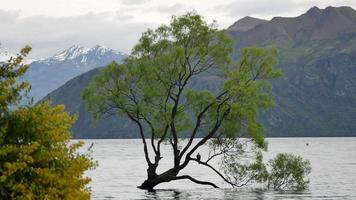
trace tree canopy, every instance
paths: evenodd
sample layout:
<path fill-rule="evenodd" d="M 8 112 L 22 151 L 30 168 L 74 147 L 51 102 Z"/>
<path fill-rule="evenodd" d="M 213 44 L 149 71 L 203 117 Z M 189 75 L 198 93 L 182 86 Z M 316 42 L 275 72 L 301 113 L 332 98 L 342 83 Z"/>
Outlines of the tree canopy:
<path fill-rule="evenodd" d="M 250 144 L 249 148 L 257 161 L 261 161 L 260 149 L 266 149 L 267 145 L 265 141 L 263 128 L 258 119 L 259 112 L 273 105 L 270 81 L 281 76 L 281 71 L 275 68 L 277 50 L 273 48 L 266 49 L 253 47 L 242 50 L 239 61 L 231 61 L 233 50 L 232 40 L 223 31 L 219 31 L 215 22 L 211 24 L 207 24 L 202 17 L 194 12 L 190 12 L 180 17 L 172 17 L 170 25 L 163 25 L 154 30 L 149 30 L 143 33 L 138 43 L 133 49 L 132 54 L 122 64 L 112 63 L 88 86 L 82 95 L 89 109 L 97 119 L 112 115 L 126 116 L 136 124 L 142 140 L 145 158 L 148 165 L 147 178 L 139 188 L 150 189 L 163 182 L 182 179 L 187 179 L 200 184 L 205 184 L 217 187 L 214 183 L 198 180 L 188 175 L 179 175 L 180 171 L 193 161 L 210 168 L 232 186 L 236 187 L 240 184 L 234 180 L 228 178 L 229 174 L 220 171 L 209 163 L 213 159 L 222 157 L 224 168 L 230 168 L 225 172 L 232 172 L 231 168 L 237 166 L 235 161 L 239 161 L 240 156 L 245 155 L 247 151 L 238 138 L 245 136 Z M 162 142 L 166 142 L 172 147 L 173 155 L 173 167 L 158 175 L 156 171 L 163 156 L 161 149 Z M 216 76 L 223 80 L 218 89 L 204 88 L 196 88 L 194 82 L 209 74 Z M 205 160 L 198 159 L 193 157 L 204 144 L 210 144 L 211 154 L 202 156 Z M 146 142 L 146 137 L 151 139 Z"/>
<path fill-rule="evenodd" d="M 76 151 L 84 144 L 82 142 L 76 143 L 70 142 L 71 136 L 71 127 L 76 119 L 64 111 L 64 106 L 51 106 L 49 102 L 43 102 L 34 106 L 30 105 L 20 105 L 21 99 L 26 93 L 30 89 L 30 85 L 26 82 L 22 82 L 20 78 L 26 71 L 28 67 L 22 63 L 24 58 L 32 48 L 26 46 L 17 57 L 12 58 L 8 61 L 0 64 L 0 199 L 90 199 L 90 189 L 86 186 L 91 180 L 83 174 L 87 169 L 92 169 L 95 165 L 88 153 L 80 154 Z"/>

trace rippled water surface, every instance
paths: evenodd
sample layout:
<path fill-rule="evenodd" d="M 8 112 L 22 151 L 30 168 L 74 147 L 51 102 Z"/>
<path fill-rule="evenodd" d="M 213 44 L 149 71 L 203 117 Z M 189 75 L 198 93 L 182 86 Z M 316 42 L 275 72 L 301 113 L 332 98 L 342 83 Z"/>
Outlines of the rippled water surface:
<path fill-rule="evenodd" d="M 158 185 L 155 192 L 149 192 L 135 188 L 145 179 L 146 171 L 146 166 L 142 151 L 141 140 L 86 140 L 87 146 L 94 142 L 93 151 L 93 158 L 98 161 L 99 167 L 95 170 L 88 173 L 92 180 L 91 187 L 93 192 L 92 199 L 201 199 L 239 199 L 243 200 L 254 199 L 296 199 L 300 200 L 307 199 L 356 199 L 356 138 L 268 138 L 269 146 L 269 152 L 264 156 L 268 159 L 280 152 L 287 152 L 299 155 L 310 160 L 313 168 L 310 177 L 310 186 L 308 190 L 300 193 L 286 192 L 284 193 L 260 190 L 255 188 L 247 188 L 236 190 L 230 188 L 226 185 L 213 173 L 205 167 L 197 164 L 192 165 L 181 174 L 187 173 L 198 179 L 212 181 L 221 186 L 221 189 L 216 189 L 206 186 L 197 185 L 185 180 Z M 162 161 L 162 170 L 169 168 L 171 155 L 166 155 Z M 200 150 L 203 153 L 206 149 Z M 168 146 L 165 150 L 169 150 Z"/>

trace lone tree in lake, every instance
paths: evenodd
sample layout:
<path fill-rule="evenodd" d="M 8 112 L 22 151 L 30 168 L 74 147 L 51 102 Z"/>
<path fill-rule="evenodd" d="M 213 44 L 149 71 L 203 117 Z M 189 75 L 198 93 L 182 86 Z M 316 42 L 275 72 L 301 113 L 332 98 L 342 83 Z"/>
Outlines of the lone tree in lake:
<path fill-rule="evenodd" d="M 254 181 L 265 182 L 269 177 L 266 167 L 263 163 L 261 150 L 265 150 L 267 146 L 262 125 L 258 121 L 258 114 L 260 110 L 269 108 L 273 103 L 270 91 L 270 81 L 280 76 L 281 72 L 273 68 L 276 61 L 276 49 L 247 48 L 242 51 L 238 62 L 233 62 L 231 58 L 233 50 L 232 40 L 222 31 L 217 30 L 215 23 L 207 24 L 197 13 L 191 12 L 179 17 L 173 17 L 169 25 L 163 25 L 154 30 L 149 30 L 142 34 L 138 44 L 133 48 L 132 55 L 125 60 L 122 64 L 112 63 L 87 87 L 83 94 L 83 99 L 87 102 L 88 108 L 97 118 L 101 118 L 112 115 L 120 115 L 128 117 L 136 124 L 142 140 L 145 159 L 148 165 L 147 178 L 138 188 L 145 189 L 152 189 L 160 183 L 178 180 L 187 179 L 196 183 L 218 187 L 215 183 L 197 179 L 188 174 L 181 174 L 181 171 L 193 162 L 199 163 L 201 167 L 209 168 L 226 182 L 234 187 L 242 186 Z M 222 81 L 217 90 L 201 89 L 194 86 L 195 81 L 209 74 L 217 75 Z M 164 155 L 161 149 L 163 143 L 170 145 L 173 152 L 172 168 L 158 175 L 157 170 Z M 198 149 L 207 144 L 210 150 L 209 154 L 205 155 Z M 213 166 L 211 161 L 218 158 L 222 161 L 220 166 Z M 248 139 L 238 139 L 243 136 Z"/>

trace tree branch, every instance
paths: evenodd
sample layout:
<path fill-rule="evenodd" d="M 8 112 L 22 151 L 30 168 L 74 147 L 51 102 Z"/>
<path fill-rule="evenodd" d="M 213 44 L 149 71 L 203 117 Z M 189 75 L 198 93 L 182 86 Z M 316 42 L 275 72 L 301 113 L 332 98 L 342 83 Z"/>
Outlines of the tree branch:
<path fill-rule="evenodd" d="M 172 179 L 173 180 L 189 179 L 191 181 L 198 184 L 205 185 L 209 185 L 215 188 L 220 188 L 213 183 L 206 181 L 201 181 L 194 178 L 188 175 L 181 175 L 183 176 L 178 176 Z"/>
<path fill-rule="evenodd" d="M 201 111 L 197 117 L 196 124 L 191 136 L 186 146 L 182 151 L 180 157 L 181 158 L 187 150 L 188 150 L 192 143 L 201 124 L 201 120 L 204 115 L 208 110 L 208 109 L 216 103 L 215 101 L 209 104 Z M 216 100 L 218 100 L 228 92 L 226 90 L 216 97 Z"/>
<path fill-rule="evenodd" d="M 156 155 L 158 154 L 158 152 L 154 143 L 155 135 L 155 130 L 152 123 L 145 117 L 143 117 L 143 118 L 150 127 L 151 129 L 151 145 Z"/>
<path fill-rule="evenodd" d="M 137 119 L 134 118 L 131 114 L 127 112 L 128 117 L 138 125 L 140 131 L 140 135 L 144 146 L 144 151 L 146 162 L 149 164 L 147 165 L 152 165 L 152 162 L 150 161 L 147 145 L 144 134 L 143 129 L 141 122 Z"/>
<path fill-rule="evenodd" d="M 211 139 L 218 130 L 220 127 L 224 119 L 229 113 L 231 109 L 231 107 L 230 107 L 225 111 L 220 119 L 219 120 L 219 115 L 220 109 L 223 104 L 222 102 L 221 104 L 219 104 L 217 111 L 218 112 L 217 117 L 216 123 L 215 124 L 213 128 L 207 136 L 206 136 L 195 145 L 186 156 L 184 163 L 179 167 L 182 169 L 187 166 L 191 158 L 191 156 L 198 148 L 204 144 L 210 139 Z"/>
<path fill-rule="evenodd" d="M 192 160 L 198 162 L 198 163 L 208 167 L 211 169 L 222 178 L 225 182 L 229 184 L 233 187 L 236 187 L 237 185 L 233 183 L 226 178 L 217 170 L 212 166 L 206 162 L 201 162 L 201 161 L 194 158 L 190 158 L 190 160 Z"/>

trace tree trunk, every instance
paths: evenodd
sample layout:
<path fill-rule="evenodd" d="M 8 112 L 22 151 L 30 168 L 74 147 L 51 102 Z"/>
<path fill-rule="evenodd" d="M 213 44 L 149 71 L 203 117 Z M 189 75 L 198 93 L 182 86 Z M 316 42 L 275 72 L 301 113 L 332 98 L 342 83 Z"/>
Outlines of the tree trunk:
<path fill-rule="evenodd" d="M 148 179 L 143 182 L 139 187 L 138 185 L 138 188 L 146 190 L 153 190 L 153 188 L 157 185 L 161 183 L 158 178 L 156 179 Z"/>
<path fill-rule="evenodd" d="M 175 180 L 179 171 L 177 169 L 173 168 L 159 175 L 156 174 L 156 167 L 149 167 L 147 170 L 148 174 L 147 172 L 148 177 L 147 178 L 138 188 L 147 190 L 151 190 L 156 186 L 161 183 L 168 182 L 174 180 Z"/>

